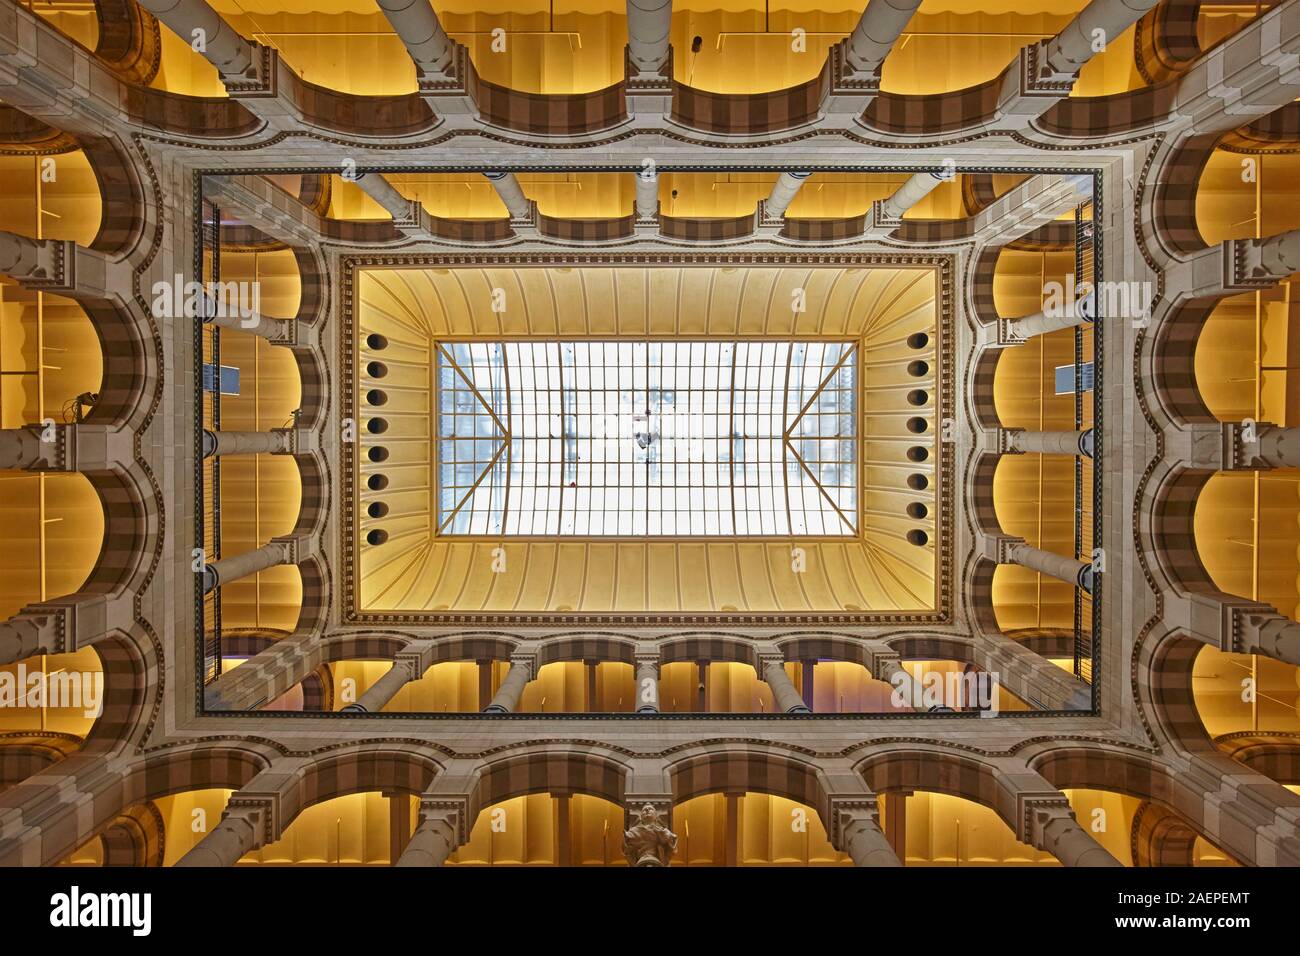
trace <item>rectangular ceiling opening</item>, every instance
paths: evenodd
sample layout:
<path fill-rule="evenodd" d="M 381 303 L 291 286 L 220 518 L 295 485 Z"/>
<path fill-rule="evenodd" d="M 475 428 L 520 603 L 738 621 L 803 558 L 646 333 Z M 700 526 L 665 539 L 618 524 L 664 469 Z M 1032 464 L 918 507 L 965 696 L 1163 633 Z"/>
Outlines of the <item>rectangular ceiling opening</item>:
<path fill-rule="evenodd" d="M 485 341 L 435 342 L 437 534 L 448 536 L 855 537 L 859 529 L 858 344 L 854 341 L 802 340 L 620 340 Z"/>

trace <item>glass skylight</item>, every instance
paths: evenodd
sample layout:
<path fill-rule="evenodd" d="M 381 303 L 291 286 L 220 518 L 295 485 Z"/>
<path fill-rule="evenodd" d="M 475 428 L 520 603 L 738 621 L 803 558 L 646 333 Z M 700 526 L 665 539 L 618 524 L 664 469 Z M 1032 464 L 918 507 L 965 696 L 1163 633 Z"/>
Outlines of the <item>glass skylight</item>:
<path fill-rule="evenodd" d="M 857 394 L 857 344 L 828 341 L 581 341 L 441 342 L 437 344 L 438 535 L 535 536 L 854 536 L 858 530 Z"/>

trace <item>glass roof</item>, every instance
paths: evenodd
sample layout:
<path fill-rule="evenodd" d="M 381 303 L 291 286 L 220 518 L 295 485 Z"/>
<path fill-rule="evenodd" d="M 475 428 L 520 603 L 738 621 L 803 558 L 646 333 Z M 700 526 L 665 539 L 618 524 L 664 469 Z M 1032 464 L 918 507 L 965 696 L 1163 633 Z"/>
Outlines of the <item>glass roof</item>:
<path fill-rule="evenodd" d="M 832 341 L 619 341 L 437 342 L 437 534 L 505 536 L 853 536 L 858 533 L 857 344 Z"/>

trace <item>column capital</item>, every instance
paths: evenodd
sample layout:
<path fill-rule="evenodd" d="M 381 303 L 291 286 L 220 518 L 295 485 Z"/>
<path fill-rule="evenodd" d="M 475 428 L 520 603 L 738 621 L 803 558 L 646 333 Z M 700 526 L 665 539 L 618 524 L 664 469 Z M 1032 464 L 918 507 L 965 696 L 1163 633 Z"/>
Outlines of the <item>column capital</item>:
<path fill-rule="evenodd" d="M 1225 240 L 1222 244 L 1222 263 L 1223 293 L 1228 294 L 1269 289 L 1292 273 L 1291 264 L 1272 252 L 1290 239 L 1292 248 L 1300 244 L 1300 236 L 1292 233 L 1264 239 L 1250 238 Z"/>
<path fill-rule="evenodd" d="M 1251 445 L 1258 450 L 1258 429 L 1271 427 L 1268 423 L 1242 422 L 1198 422 L 1184 425 L 1166 432 L 1166 458 L 1179 462 L 1190 468 L 1210 470 L 1249 470 L 1259 466 L 1252 464 L 1248 451 Z M 1255 441 L 1248 443 L 1244 440 L 1252 436 Z"/>
<path fill-rule="evenodd" d="M 1077 821 L 1067 798 L 1058 790 L 1018 792 L 1016 796 L 1017 806 L 1017 839 L 1039 850 L 1048 850 L 1045 829 L 1054 821 L 1066 819 L 1073 823 Z"/>
<path fill-rule="evenodd" d="M 410 675 L 410 680 L 418 680 L 422 675 L 433 663 L 434 645 L 432 641 L 426 640 L 416 640 L 406 645 L 394 656 L 394 665 L 406 667 Z"/>
<path fill-rule="evenodd" d="M 254 836 L 254 848 L 272 843 L 280 837 L 285 822 L 282 817 L 281 794 L 277 791 L 250 791 L 240 790 L 232 794 L 222 815 L 222 822 L 229 818 L 243 819 L 251 828 Z"/>
<path fill-rule="evenodd" d="M 828 799 L 828 819 L 826 824 L 829 841 L 835 850 L 845 852 L 844 838 L 847 829 L 854 820 L 866 820 L 874 827 L 879 828 L 879 807 L 876 794 L 868 791 L 849 795 L 839 795 L 831 794 Z"/>
<path fill-rule="evenodd" d="M 127 466 L 135 460 L 134 435 L 132 431 L 108 425 L 91 423 L 59 423 L 48 421 L 19 428 L 0 430 L 0 457 L 5 467 L 37 471 L 81 472 L 100 471 Z"/>
<path fill-rule="evenodd" d="M 470 827 L 469 800 L 468 795 L 440 794 L 425 793 L 419 797 L 419 816 L 422 822 L 425 818 L 439 820 L 448 824 L 454 832 L 455 845 L 462 845 L 468 840 Z"/>
<path fill-rule="evenodd" d="M 1062 73 L 1053 68 L 1048 60 L 1047 50 L 1050 40 L 1041 40 L 1021 48 L 1015 60 L 1004 73 L 998 104 L 999 114 L 1003 117 L 1027 121 L 1040 115 L 1061 99 L 1068 97 L 1077 77 L 1077 73 Z"/>
<path fill-rule="evenodd" d="M 1026 544 L 1024 538 L 1001 534 L 985 533 L 983 541 L 983 556 L 997 564 L 1010 564 L 1014 562 L 1011 556 L 1011 551 L 1014 547 Z"/>
<path fill-rule="evenodd" d="M 530 681 L 536 678 L 538 669 L 538 656 L 536 651 L 513 651 L 509 658 L 510 669 L 521 668 L 525 669 Z"/>

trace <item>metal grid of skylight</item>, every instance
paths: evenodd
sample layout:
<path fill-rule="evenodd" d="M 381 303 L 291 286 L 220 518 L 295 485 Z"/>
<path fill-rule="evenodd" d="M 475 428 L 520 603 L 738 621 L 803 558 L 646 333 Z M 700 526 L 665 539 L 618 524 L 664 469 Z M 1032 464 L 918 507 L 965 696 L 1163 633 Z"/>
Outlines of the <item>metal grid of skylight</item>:
<path fill-rule="evenodd" d="M 855 343 L 827 341 L 585 341 L 445 342 L 437 346 L 438 534 L 448 535 L 529 536 L 854 536 L 857 532 L 858 490 L 856 388 L 858 363 Z"/>

